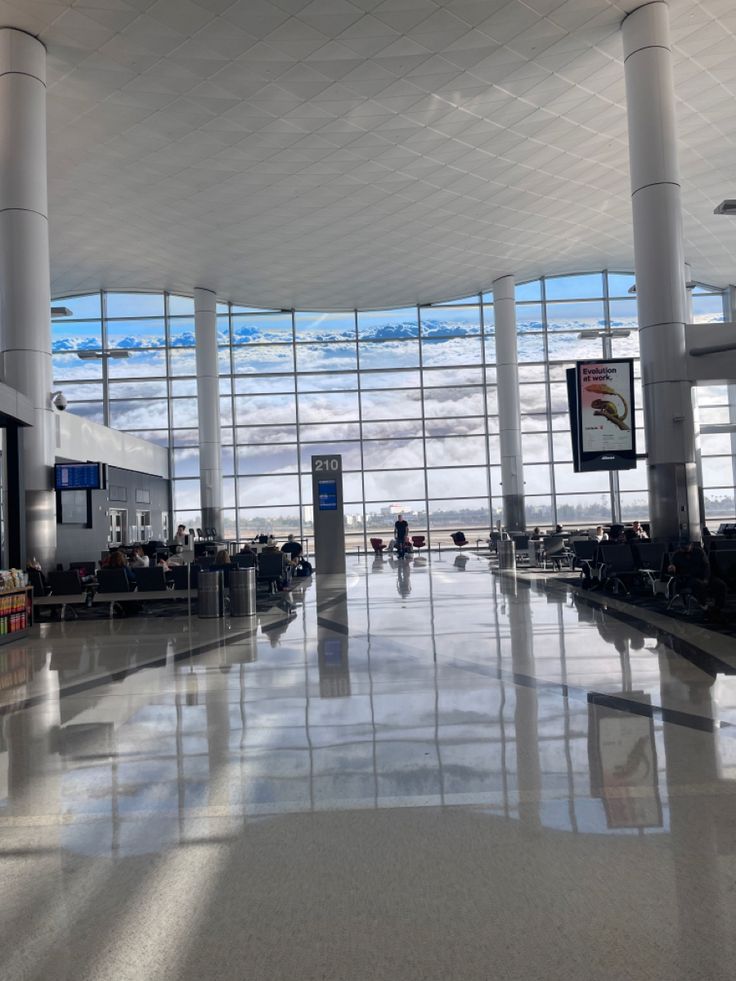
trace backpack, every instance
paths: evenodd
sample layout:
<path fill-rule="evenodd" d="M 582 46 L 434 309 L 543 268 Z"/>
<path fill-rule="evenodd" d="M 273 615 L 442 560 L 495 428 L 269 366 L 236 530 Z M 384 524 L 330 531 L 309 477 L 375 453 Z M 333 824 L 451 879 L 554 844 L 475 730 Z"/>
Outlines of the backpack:
<path fill-rule="evenodd" d="M 296 568 L 294 572 L 294 577 L 308 577 L 312 575 L 313 571 L 313 567 L 306 559 L 302 559 L 298 566 Z"/>

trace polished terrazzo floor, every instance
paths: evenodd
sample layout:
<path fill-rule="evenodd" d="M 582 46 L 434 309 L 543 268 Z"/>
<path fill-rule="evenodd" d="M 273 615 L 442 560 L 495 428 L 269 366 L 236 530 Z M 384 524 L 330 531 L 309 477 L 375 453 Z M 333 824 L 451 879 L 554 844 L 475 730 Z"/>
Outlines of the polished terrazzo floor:
<path fill-rule="evenodd" d="M 458 565 L 445 554 L 411 561 L 349 557 L 345 580 L 319 577 L 250 620 L 146 619 L 41 624 L 30 639 L 0 651 L 0 978 L 24 981 L 185 981 L 192 979 L 267 981 L 546 979 L 732 979 L 736 971 L 736 655 L 731 643 L 698 626 L 644 621 L 616 601 L 590 601 L 558 583 L 496 575 L 475 555 Z"/>

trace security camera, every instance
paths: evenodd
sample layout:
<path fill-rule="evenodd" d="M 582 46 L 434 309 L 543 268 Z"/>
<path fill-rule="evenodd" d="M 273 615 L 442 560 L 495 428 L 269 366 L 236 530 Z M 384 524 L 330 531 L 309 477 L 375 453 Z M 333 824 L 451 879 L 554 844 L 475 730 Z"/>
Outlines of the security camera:
<path fill-rule="evenodd" d="M 59 411 L 63 411 L 67 408 L 68 402 L 66 397 L 62 391 L 52 393 L 51 401 L 53 406 Z"/>

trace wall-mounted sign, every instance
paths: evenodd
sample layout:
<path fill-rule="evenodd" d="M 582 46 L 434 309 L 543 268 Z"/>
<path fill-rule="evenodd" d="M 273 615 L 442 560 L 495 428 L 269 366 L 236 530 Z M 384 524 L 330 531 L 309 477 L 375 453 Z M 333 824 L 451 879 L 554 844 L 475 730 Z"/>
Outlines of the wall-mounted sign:
<path fill-rule="evenodd" d="M 636 433 L 635 429 L 633 359 L 613 359 L 607 360 L 577 362 L 574 368 L 567 369 L 567 378 L 574 465 L 575 472 L 629 469 L 636 468 Z"/>

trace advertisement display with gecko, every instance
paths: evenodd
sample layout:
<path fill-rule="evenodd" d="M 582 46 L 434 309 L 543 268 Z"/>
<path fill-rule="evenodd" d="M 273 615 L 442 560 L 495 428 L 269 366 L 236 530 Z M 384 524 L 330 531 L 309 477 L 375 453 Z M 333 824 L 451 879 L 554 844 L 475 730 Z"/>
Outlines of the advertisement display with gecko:
<path fill-rule="evenodd" d="M 575 469 L 579 471 L 625 469 L 636 467 L 636 445 L 634 415 L 633 361 L 629 359 L 578 361 L 574 369 L 569 369 L 570 392 L 571 421 L 575 446 Z"/>

